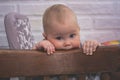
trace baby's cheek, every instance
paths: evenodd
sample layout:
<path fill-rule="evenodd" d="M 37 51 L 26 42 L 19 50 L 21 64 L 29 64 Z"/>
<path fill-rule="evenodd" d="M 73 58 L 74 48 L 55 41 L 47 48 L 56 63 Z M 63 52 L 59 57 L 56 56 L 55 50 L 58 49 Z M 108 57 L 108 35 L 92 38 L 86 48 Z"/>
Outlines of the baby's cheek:
<path fill-rule="evenodd" d="M 79 45 L 81 44 L 77 43 L 73 45 L 73 48 L 79 48 L 81 46 Z"/>
<path fill-rule="evenodd" d="M 74 40 L 73 45 L 73 47 L 78 48 L 80 47 L 80 40 Z"/>
<path fill-rule="evenodd" d="M 60 44 L 54 44 L 55 48 L 57 49 L 61 49 L 63 46 Z"/>

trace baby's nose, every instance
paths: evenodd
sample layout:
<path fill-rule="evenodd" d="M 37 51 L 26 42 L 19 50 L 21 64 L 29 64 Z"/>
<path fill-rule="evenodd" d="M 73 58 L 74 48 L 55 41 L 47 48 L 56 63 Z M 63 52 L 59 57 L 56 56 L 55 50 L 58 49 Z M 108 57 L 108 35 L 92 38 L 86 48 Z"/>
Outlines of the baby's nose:
<path fill-rule="evenodd" d="M 64 44 L 66 46 L 70 46 L 71 44 L 71 42 L 69 41 L 65 41 Z"/>

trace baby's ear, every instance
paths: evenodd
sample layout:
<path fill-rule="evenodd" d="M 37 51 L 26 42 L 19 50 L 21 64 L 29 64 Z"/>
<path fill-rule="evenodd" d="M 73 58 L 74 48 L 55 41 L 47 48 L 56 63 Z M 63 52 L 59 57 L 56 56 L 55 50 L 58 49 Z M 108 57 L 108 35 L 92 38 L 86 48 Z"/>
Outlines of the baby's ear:
<path fill-rule="evenodd" d="M 47 37 L 45 33 L 44 33 L 42 33 L 42 34 L 45 40 Z"/>

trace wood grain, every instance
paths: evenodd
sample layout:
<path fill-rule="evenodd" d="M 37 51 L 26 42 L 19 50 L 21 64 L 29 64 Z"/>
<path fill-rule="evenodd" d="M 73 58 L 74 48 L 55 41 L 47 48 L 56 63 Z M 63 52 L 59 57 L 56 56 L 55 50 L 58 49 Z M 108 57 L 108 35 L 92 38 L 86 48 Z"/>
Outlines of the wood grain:
<path fill-rule="evenodd" d="M 114 72 L 113 78 L 115 76 L 115 72 L 120 72 L 120 48 L 119 46 L 100 46 L 102 47 L 98 47 L 96 51 L 92 56 L 88 56 L 82 53 L 82 49 L 64 50 L 57 51 L 52 55 L 48 55 L 44 52 L 43 51 L 31 50 L 0 50 L 0 77 L 6 77 L 23 76 L 31 76 L 56 75 L 73 74 L 89 73 L 89 72 L 93 73 L 98 72 L 104 72 L 102 73 L 110 72 Z M 116 75 L 120 75 L 120 73 L 119 74 Z"/>

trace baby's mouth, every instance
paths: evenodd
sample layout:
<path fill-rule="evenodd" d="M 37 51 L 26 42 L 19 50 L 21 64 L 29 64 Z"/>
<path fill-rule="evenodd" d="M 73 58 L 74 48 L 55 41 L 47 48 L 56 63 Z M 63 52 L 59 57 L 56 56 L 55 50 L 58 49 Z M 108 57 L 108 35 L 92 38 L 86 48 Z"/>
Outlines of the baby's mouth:
<path fill-rule="evenodd" d="M 72 49 L 72 46 L 68 46 L 66 47 L 61 48 L 67 50 L 69 49 Z"/>

